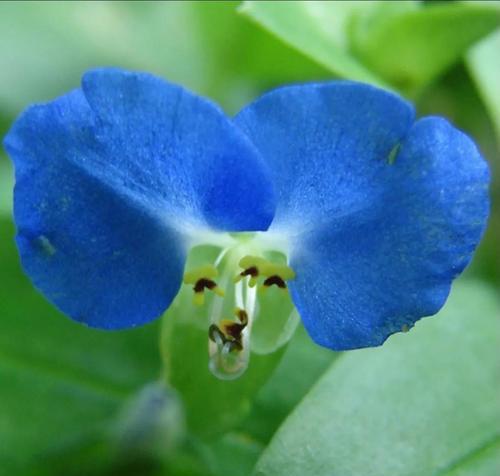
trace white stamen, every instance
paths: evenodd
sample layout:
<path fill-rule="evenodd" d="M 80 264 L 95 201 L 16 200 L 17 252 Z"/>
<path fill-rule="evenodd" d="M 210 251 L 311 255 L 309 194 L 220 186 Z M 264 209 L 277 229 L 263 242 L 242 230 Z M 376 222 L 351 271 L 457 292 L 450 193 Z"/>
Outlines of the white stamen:
<path fill-rule="evenodd" d="M 217 257 L 214 263 L 214 266 L 217 267 L 219 266 L 222 260 L 230 248 L 228 247 L 223 249 L 222 250 Z"/>
<path fill-rule="evenodd" d="M 237 307 L 241 309 L 245 309 L 244 303 L 243 300 L 243 290 L 242 281 L 239 281 L 235 286 L 235 302 Z"/>
<path fill-rule="evenodd" d="M 246 303 L 245 308 L 249 317 L 249 321 L 253 319 L 255 311 L 256 300 L 257 288 L 256 286 L 252 287 L 248 287 L 247 289 L 246 296 Z"/>

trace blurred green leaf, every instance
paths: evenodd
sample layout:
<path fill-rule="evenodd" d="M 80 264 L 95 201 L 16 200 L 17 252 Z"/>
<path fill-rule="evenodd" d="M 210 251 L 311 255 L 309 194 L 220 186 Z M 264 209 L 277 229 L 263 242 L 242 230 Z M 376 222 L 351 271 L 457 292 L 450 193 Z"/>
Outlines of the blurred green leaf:
<path fill-rule="evenodd" d="M 205 82 L 204 72 L 206 68 L 201 42 L 193 20 L 193 4 L 189 2 L 71 2 L 0 2 L 0 9 L 0 95 L 0 106 L 4 112 L 14 114 L 31 102 L 47 101 L 79 85 L 82 73 L 87 69 L 98 66 L 116 66 L 149 71 L 163 76 L 197 90 L 203 89 Z"/>
<path fill-rule="evenodd" d="M 304 325 L 299 325 L 298 329 L 287 347 L 278 367 L 269 380 L 258 393 L 249 416 L 242 424 L 242 430 L 249 434 L 255 439 L 266 444 L 287 416 L 301 400 L 329 366 L 333 360 L 343 355 L 321 347 L 314 343 L 305 330 Z"/>
<path fill-rule="evenodd" d="M 13 179 L 13 168 L 11 162 L 4 153 L 1 142 L 9 127 L 9 121 L 7 117 L 3 115 L 3 112 L 0 107 L 0 216 L 5 215 L 10 215 L 12 211 L 12 201 Z"/>
<path fill-rule="evenodd" d="M 94 454 L 94 440 L 100 453 L 98 438 L 108 430 L 125 398 L 145 383 L 159 377 L 158 327 L 154 324 L 130 331 L 108 332 L 85 328 L 63 316 L 41 297 L 21 271 L 14 243 L 12 224 L 4 218 L 0 220 L 0 407 L 0 475 L 27 474 L 29 465 L 37 465 L 51 457 L 56 464 L 60 459 L 57 455 L 79 450 L 90 444 L 89 450 Z M 62 468 L 59 474 L 57 465 L 52 467 L 51 475 L 70 474 L 69 468 Z"/>
<path fill-rule="evenodd" d="M 0 216 L 4 215 L 6 216 L 11 214 L 12 208 L 13 178 L 13 171 L 11 165 L 5 155 L 0 152 Z"/>
<path fill-rule="evenodd" d="M 497 476 L 500 466 L 500 442 L 498 438 L 497 439 L 477 452 L 474 452 L 466 457 L 465 460 L 460 460 L 442 473 L 441 476 Z"/>
<path fill-rule="evenodd" d="M 225 435 L 210 446 L 213 456 L 216 476 L 243 476 L 250 475 L 255 464 L 262 451 L 263 446 L 258 442 L 241 433 L 232 432 Z"/>
<path fill-rule="evenodd" d="M 304 57 L 250 23 L 236 13 L 237 2 L 129 2 L 125 1 L 105 2 L 74 2 L 0 2 L 0 98 L 0 108 L 5 115 L 13 116 L 29 103 L 47 101 L 79 85 L 81 76 L 85 70 L 98 66 L 115 66 L 152 72 L 217 100 L 231 113 L 237 111 L 263 89 L 284 82 L 326 77 L 326 71 L 312 61 L 304 61 Z"/>
<path fill-rule="evenodd" d="M 165 365 L 168 382 L 182 395 L 189 430 L 205 439 L 222 434 L 235 427 L 249 412 L 253 398 L 272 373 L 281 355 L 281 351 L 265 355 L 252 354 L 248 370 L 238 379 L 231 381 L 217 379 L 209 370 L 207 326 L 202 329 L 187 322 L 179 317 L 181 310 L 174 307 L 165 314 L 162 344 L 165 354 Z"/>
<path fill-rule="evenodd" d="M 205 62 L 203 77 L 208 85 L 202 92 L 216 99 L 230 113 L 235 113 L 264 90 L 289 82 L 316 80 L 330 77 L 330 73 L 324 68 L 287 45 L 243 16 L 238 14 L 236 8 L 241 2 L 202 1 L 193 3 L 193 12 Z"/>
<path fill-rule="evenodd" d="M 499 444 L 500 406 L 498 399 L 500 392 L 498 350 L 500 340 L 499 301 L 495 292 L 480 284 L 458 284 L 446 308 L 436 317 L 426 319 L 407 335 L 395 335 L 381 348 L 351 352 L 332 366 L 285 422 L 264 452 L 257 466 L 257 475 L 291 476 L 303 474 L 357 476 L 361 474 L 411 476 L 461 474 L 487 475 L 495 463 L 483 461 L 482 454 L 499 462 L 499 453 L 491 455 L 490 450 Z"/>
<path fill-rule="evenodd" d="M 488 110 L 496 129 L 497 139 L 500 145 L 500 64 L 498 57 L 500 53 L 500 29 L 499 29 L 470 50 L 467 56 L 467 63 L 472 76 L 477 84 L 480 93 Z"/>
<path fill-rule="evenodd" d="M 435 78 L 460 59 L 471 45 L 491 32 L 500 25 L 500 12 L 496 5 L 452 2 L 441 2 L 436 5 L 424 4 L 413 2 L 380 2 L 377 8 L 365 10 L 356 17 L 351 32 L 353 51 L 365 65 L 385 80 L 405 92 L 413 94 L 424 85 Z"/>
<path fill-rule="evenodd" d="M 240 11 L 283 40 L 337 75 L 351 79 L 382 85 L 383 81 L 373 73 L 366 68 L 348 52 L 347 24 L 353 13 L 361 7 L 366 8 L 372 8 L 364 2 L 324 2 L 305 0 L 307 1 L 245 1 L 241 6 Z"/>

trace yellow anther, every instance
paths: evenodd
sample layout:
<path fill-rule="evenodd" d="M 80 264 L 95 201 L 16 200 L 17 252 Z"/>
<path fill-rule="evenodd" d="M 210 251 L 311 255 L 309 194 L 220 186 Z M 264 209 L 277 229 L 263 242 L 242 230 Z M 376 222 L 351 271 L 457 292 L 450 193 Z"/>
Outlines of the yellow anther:
<path fill-rule="evenodd" d="M 237 306 L 234 310 L 234 315 L 237 317 L 241 324 L 242 324 L 246 325 L 248 322 L 248 315 L 246 311 L 245 310 L 238 307 Z"/>
<path fill-rule="evenodd" d="M 292 268 L 286 265 L 282 264 L 277 264 L 267 261 L 261 268 L 261 274 L 267 277 L 275 276 L 279 276 L 284 280 L 291 280 L 295 278 L 295 273 Z"/>
<path fill-rule="evenodd" d="M 225 294 L 224 290 L 223 290 L 217 286 L 215 286 L 215 287 L 211 289 L 214 293 L 221 297 L 224 297 L 225 295 Z"/>
<path fill-rule="evenodd" d="M 184 275 L 183 282 L 186 284 L 195 284 L 199 280 L 203 278 L 206 279 L 212 279 L 217 277 L 218 273 L 217 268 L 211 264 L 207 264 L 194 269 L 185 273 Z"/>
<path fill-rule="evenodd" d="M 238 320 L 238 321 L 227 319 L 222 319 L 219 323 L 219 325 L 212 324 L 209 329 L 209 336 L 212 341 L 215 342 L 219 341 L 219 343 L 224 345 L 230 342 L 232 351 L 235 350 L 239 351 L 243 349 L 242 339 L 243 339 L 242 333 L 248 323 L 248 316 L 245 310 L 239 308 L 235 308 L 234 313 Z"/>
<path fill-rule="evenodd" d="M 260 273 L 260 268 L 266 264 L 266 260 L 262 258 L 254 256 L 247 255 L 239 261 L 239 266 L 244 270 L 234 278 L 235 284 L 248 275 L 250 277 L 248 283 L 250 287 L 254 287 L 257 283 L 257 279 Z"/>
<path fill-rule="evenodd" d="M 233 321 L 229 319 L 222 319 L 219 323 L 219 327 L 222 332 L 225 336 L 226 338 L 230 336 L 231 336 L 231 327 L 234 325 L 239 325 Z"/>
<path fill-rule="evenodd" d="M 195 292 L 193 296 L 193 303 L 197 306 L 202 306 L 204 303 L 204 293 L 202 292 Z"/>
<path fill-rule="evenodd" d="M 204 290 L 209 289 L 219 296 L 224 297 L 224 291 L 218 287 L 216 282 L 212 279 L 218 275 L 217 269 L 212 265 L 204 265 L 188 272 L 184 274 L 183 282 L 186 284 L 193 284 L 194 293 L 193 300 L 194 305 L 200 306 L 204 304 Z"/>
<path fill-rule="evenodd" d="M 259 267 L 268 263 L 264 258 L 255 256 L 247 255 L 240 259 L 239 264 L 240 268 L 246 269 L 254 266 L 259 268 Z"/>
<path fill-rule="evenodd" d="M 277 287 L 286 291 L 287 287 L 285 281 L 290 280 L 295 278 L 295 273 L 292 268 L 284 264 L 277 264 L 260 257 L 247 255 L 240 260 L 239 265 L 243 270 L 239 275 L 235 277 L 234 281 L 237 282 L 247 276 L 250 276 L 248 283 L 250 287 L 254 287 L 257 283 L 258 276 L 264 276 L 266 278 L 261 289 L 264 290 L 273 285 L 276 285 Z"/>

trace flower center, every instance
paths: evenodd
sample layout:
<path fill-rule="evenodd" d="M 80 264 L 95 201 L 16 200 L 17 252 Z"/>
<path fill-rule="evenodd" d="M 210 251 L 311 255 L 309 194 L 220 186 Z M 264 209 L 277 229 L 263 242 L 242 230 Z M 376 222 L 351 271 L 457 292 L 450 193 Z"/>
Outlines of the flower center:
<path fill-rule="evenodd" d="M 273 334 L 277 341 L 284 332 L 290 332 L 286 325 L 293 313 L 294 308 L 288 293 L 287 281 L 294 279 L 296 273 L 288 266 L 285 254 L 269 249 L 258 240 L 250 238 L 245 234 L 241 240 L 237 235 L 233 235 L 230 245 L 221 249 L 211 263 L 204 261 L 199 252 L 197 260 L 189 259 L 184 276 L 184 284 L 192 287 L 193 299 L 193 306 L 202 307 L 208 319 L 208 339 L 209 367 L 212 373 L 219 378 L 227 380 L 237 378 L 245 371 L 249 364 L 251 352 L 266 353 L 272 350 L 270 340 Z M 278 313 L 287 317 L 277 320 L 283 323 L 284 328 L 276 332 L 276 323 L 264 322 L 271 320 Z M 250 346 L 250 335 L 256 333 L 255 346 Z M 271 335 L 265 336 L 266 328 Z"/>

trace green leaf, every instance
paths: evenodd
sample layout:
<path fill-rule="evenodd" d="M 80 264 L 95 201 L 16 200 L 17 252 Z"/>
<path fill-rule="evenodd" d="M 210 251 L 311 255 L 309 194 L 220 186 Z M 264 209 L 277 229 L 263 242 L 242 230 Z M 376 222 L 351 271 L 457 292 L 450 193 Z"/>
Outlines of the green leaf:
<path fill-rule="evenodd" d="M 281 427 L 257 464 L 257 475 L 288 476 L 309 474 L 330 476 L 389 475 L 407 476 L 463 474 L 488 475 L 495 464 L 487 460 L 493 458 L 499 463 L 499 452 L 490 453 L 498 445 L 500 418 L 498 367 L 498 349 L 500 341 L 499 302 L 495 292 L 478 284 L 458 283 L 447 306 L 438 316 L 421 321 L 409 334 L 393 336 L 383 347 L 352 352 L 335 362 Z"/>
<path fill-rule="evenodd" d="M 13 172 L 12 167 L 7 158 L 4 154 L 0 153 L 0 216 L 5 215 L 5 216 L 10 215 L 12 208 L 12 201 L 13 179 Z"/>
<path fill-rule="evenodd" d="M 168 382 L 180 393 L 185 407 L 188 427 L 191 432 L 205 439 L 222 434 L 235 427 L 247 414 L 251 407 L 251 403 L 256 393 L 269 377 L 277 364 L 281 355 L 281 350 L 271 354 L 263 355 L 251 354 L 249 367 L 243 375 L 235 380 L 230 381 L 217 379 L 209 370 L 207 326 L 202 329 L 187 322 L 180 317 L 182 311 L 177 311 L 175 307 L 166 313 L 164 320 L 164 329 L 162 343 L 164 351 L 164 361 Z"/>
<path fill-rule="evenodd" d="M 110 333 L 86 328 L 69 320 L 54 309 L 33 287 L 21 270 L 13 236 L 13 225 L 3 217 L 0 221 L 0 316 L 0 451 L 0 474 L 28 474 L 27 468 L 49 459 L 65 474 L 77 474 L 62 466 L 58 455 L 88 447 L 93 454 L 95 445 L 100 455 L 99 440 L 113 422 L 117 412 L 127 396 L 144 384 L 159 377 L 158 326 L 154 324 L 135 330 Z M 54 465 L 52 474 L 58 474 Z"/>
<path fill-rule="evenodd" d="M 255 464 L 263 448 L 261 444 L 250 438 L 246 434 L 234 432 L 232 432 L 225 435 L 210 446 L 215 464 L 215 473 L 218 476 L 239 476 L 250 475 Z"/>
<path fill-rule="evenodd" d="M 353 51 L 365 65 L 385 80 L 399 89 L 411 94 L 435 78 L 460 59 L 471 45 L 491 32 L 500 25 L 500 12 L 495 5 L 451 2 L 444 2 L 437 5 L 421 4 L 406 2 L 386 2 L 373 9 L 363 11 L 363 15 L 356 17 L 351 32 Z"/>
<path fill-rule="evenodd" d="M 467 56 L 467 64 L 472 76 L 477 84 L 479 91 L 488 110 L 495 127 L 497 138 L 500 144 L 500 92 L 499 88 L 500 80 L 500 64 L 498 60 L 498 56 L 500 51 L 500 29 L 499 29 L 470 50 Z"/>
<path fill-rule="evenodd" d="M 202 91 L 217 100 L 230 113 L 235 113 L 263 91 L 284 83 L 325 79 L 330 77 L 330 73 L 324 68 L 284 43 L 278 38 L 248 21 L 246 17 L 237 13 L 236 6 L 241 2 L 192 2 L 194 21 L 198 28 L 197 34 L 203 46 L 204 69 L 203 76 L 209 86 Z"/>
<path fill-rule="evenodd" d="M 314 343 L 305 330 L 304 325 L 300 325 L 289 344 L 278 366 L 270 379 L 258 393 L 249 416 L 242 424 L 242 430 L 257 440 L 267 444 L 274 433 L 287 416 L 308 392 L 313 385 L 335 359 L 344 354 L 331 351 Z"/>
<path fill-rule="evenodd" d="M 246 15 L 293 47 L 339 76 L 380 85 L 383 85 L 383 81 L 367 69 L 355 58 L 348 52 L 347 25 L 353 13 L 361 7 L 367 8 L 365 2 L 316 2 L 308 1 L 245 1 L 239 11 Z"/>
<path fill-rule="evenodd" d="M 442 476 L 497 476 L 500 465 L 500 442 L 498 437 L 491 444 L 487 444 L 482 448 L 477 451 L 474 451 L 463 459 L 458 461 L 442 473 Z"/>
<path fill-rule="evenodd" d="M 42 3 L 0 2 L 0 44 L 2 48 L 0 59 L 0 112 L 12 117 L 29 103 L 47 101 L 79 85 L 82 73 L 92 67 L 109 65 L 151 72 L 215 99 L 233 114 L 264 89 L 284 82 L 301 81 L 327 77 L 328 73 L 313 61 L 305 61 L 302 55 L 253 25 L 235 11 L 238 2 L 86 2 Z"/>
<path fill-rule="evenodd" d="M 190 2 L 81 2 L 43 3 L 0 2 L 0 43 L 2 50 L 0 57 L 0 105 L 4 113 L 16 114 L 29 103 L 47 101 L 79 85 L 81 76 L 85 70 L 101 65 L 118 65 L 125 68 L 143 70 L 162 75 L 191 88 L 202 89 L 206 84 L 205 72 L 206 68 L 201 38 L 197 35 L 196 26 L 191 17 L 193 7 Z"/>

